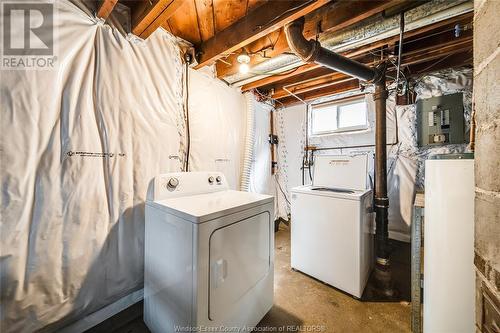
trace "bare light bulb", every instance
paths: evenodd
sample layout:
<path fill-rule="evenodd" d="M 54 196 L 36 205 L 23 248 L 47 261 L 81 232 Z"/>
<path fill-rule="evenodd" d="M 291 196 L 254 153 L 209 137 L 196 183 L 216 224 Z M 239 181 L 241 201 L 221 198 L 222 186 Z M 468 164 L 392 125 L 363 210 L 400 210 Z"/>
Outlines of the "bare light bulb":
<path fill-rule="evenodd" d="M 239 66 L 239 72 L 242 74 L 247 74 L 249 71 L 249 65 L 246 63 L 241 63 Z"/>

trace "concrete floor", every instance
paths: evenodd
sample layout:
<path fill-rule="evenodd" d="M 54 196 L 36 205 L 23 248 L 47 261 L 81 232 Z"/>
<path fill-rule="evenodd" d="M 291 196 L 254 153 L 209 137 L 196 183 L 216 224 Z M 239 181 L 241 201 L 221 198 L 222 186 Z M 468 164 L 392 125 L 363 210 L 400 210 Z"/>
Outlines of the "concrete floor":
<path fill-rule="evenodd" d="M 373 282 L 369 282 L 361 301 L 304 274 L 292 270 L 290 266 L 290 232 L 287 226 L 281 225 L 280 230 L 276 233 L 275 252 L 275 293 L 274 306 L 258 325 L 264 332 L 267 327 L 267 332 L 299 332 L 324 332 L 411 332 L 410 325 L 410 306 L 407 301 L 409 290 L 409 244 L 393 242 L 393 265 L 395 285 L 399 292 L 400 299 L 405 301 L 381 302 L 373 301 Z M 149 331 L 142 320 L 142 316 L 132 320 L 129 313 L 109 320 L 87 332 L 92 333 L 108 332 L 121 333 L 144 333 Z M 142 312 L 142 303 L 136 306 L 136 313 Z"/>

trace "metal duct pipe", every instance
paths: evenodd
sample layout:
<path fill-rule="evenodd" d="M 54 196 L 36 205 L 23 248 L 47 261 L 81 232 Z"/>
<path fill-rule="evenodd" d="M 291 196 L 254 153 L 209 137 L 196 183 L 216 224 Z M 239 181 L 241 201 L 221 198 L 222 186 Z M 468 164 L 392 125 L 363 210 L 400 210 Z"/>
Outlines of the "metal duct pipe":
<path fill-rule="evenodd" d="M 375 104 L 376 115 L 375 128 L 375 197 L 376 227 L 376 248 L 377 264 L 385 266 L 389 265 L 388 232 L 388 214 L 389 200 L 387 194 L 387 158 L 386 135 L 386 100 L 388 96 L 388 92 L 386 87 L 385 69 L 379 79 L 375 84 L 375 90 L 373 97 Z"/>
<path fill-rule="evenodd" d="M 375 170 L 376 174 L 375 195 L 376 225 L 376 247 L 377 265 L 383 267 L 388 267 L 389 263 L 388 234 L 388 208 L 389 204 L 387 196 L 386 137 L 386 100 L 388 96 L 386 86 L 385 67 L 373 68 L 335 53 L 321 46 L 318 41 L 310 40 L 306 40 L 302 33 L 305 20 L 301 18 L 284 26 L 289 48 L 305 62 L 313 62 L 336 71 L 352 76 L 361 80 L 370 82 L 375 84 L 375 92 L 373 96 L 376 108 L 376 151 L 375 155 L 376 163 Z"/>
<path fill-rule="evenodd" d="M 321 46 L 320 42 L 313 40 L 306 40 L 302 33 L 305 21 L 304 17 L 294 21 L 285 26 L 285 33 L 290 49 L 305 62 L 313 62 L 336 71 L 346 74 L 364 81 L 373 82 L 377 81 L 381 73 L 375 68 L 370 67 L 366 65 L 350 59 L 331 51 Z"/>

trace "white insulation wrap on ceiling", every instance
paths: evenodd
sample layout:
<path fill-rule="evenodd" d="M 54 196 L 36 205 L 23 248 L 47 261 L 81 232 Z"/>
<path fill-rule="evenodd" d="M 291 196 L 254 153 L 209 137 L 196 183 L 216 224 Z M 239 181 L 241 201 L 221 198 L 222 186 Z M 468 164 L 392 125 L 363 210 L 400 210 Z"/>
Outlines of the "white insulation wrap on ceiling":
<path fill-rule="evenodd" d="M 51 332 L 100 309 L 143 287 L 144 204 L 148 183 L 156 174 L 180 170 L 185 152 L 185 132 L 183 102 L 183 69 L 174 37 L 160 29 L 146 41 L 122 34 L 89 15 L 68 1 L 55 1 L 55 39 L 57 54 L 56 68 L 47 70 L 1 70 L 0 90 L 2 107 L 1 130 L 2 167 L 1 172 L 2 199 L 1 224 L 1 329 L 2 333 L 43 331 Z M 244 134 L 244 98 L 239 92 L 204 74 L 192 71 L 190 98 L 191 140 L 191 170 L 219 170 L 225 173 L 234 189 L 239 182 Z"/>
<path fill-rule="evenodd" d="M 421 148 L 417 146 L 416 105 L 396 106 L 393 89 L 387 101 L 387 125 L 388 159 L 387 163 L 388 173 L 389 219 L 389 236 L 394 239 L 405 241 L 410 241 L 410 230 L 413 202 L 416 189 L 424 187 L 424 161 L 430 155 L 434 154 L 455 153 L 467 151 L 467 144 L 447 145 L 428 148 Z M 281 159 L 279 164 L 280 174 L 285 174 L 287 194 L 294 187 L 302 184 L 302 163 L 305 134 L 305 105 L 300 104 L 292 107 L 278 109 L 278 133 L 280 141 L 280 155 Z M 440 71 L 418 78 L 415 90 L 418 99 L 455 93 L 463 91 L 464 111 L 464 118 L 466 122 L 467 137 L 469 128 L 472 102 L 472 70 L 467 68 Z M 314 154 L 351 154 L 366 153 L 370 154 L 370 177 L 373 181 L 373 167 L 374 147 L 369 145 L 374 145 L 374 105 L 371 94 L 367 94 L 365 98 L 367 102 L 369 126 L 368 130 L 309 137 L 309 144 L 322 148 L 332 148 L 326 150 L 318 151 Z M 346 94 L 338 96 L 317 101 L 318 102 L 346 97 Z M 305 177 L 305 184 L 310 182 L 309 175 L 306 168 Z M 367 146 L 356 148 L 340 148 L 360 145 Z"/>

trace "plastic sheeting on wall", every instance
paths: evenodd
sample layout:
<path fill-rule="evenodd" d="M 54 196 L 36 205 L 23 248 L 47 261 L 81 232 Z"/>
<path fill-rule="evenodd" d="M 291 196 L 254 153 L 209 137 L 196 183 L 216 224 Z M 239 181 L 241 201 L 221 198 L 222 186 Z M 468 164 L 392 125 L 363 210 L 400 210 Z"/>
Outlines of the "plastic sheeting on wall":
<path fill-rule="evenodd" d="M 159 29 L 146 41 L 123 35 L 68 1 L 55 1 L 54 39 L 58 50 L 56 67 L 52 70 L 1 70 L 0 90 L 2 104 L 1 141 L 2 161 L 1 264 L 1 332 L 57 331 L 63 326 L 142 288 L 143 284 L 143 262 L 144 204 L 148 183 L 156 174 L 180 170 L 184 152 L 184 118 L 182 106 L 182 66 L 174 37 Z M 223 170 L 233 185 L 238 183 L 240 167 L 243 117 L 241 94 L 200 73 L 192 72 L 193 82 L 191 97 L 192 169 Z"/>
<path fill-rule="evenodd" d="M 423 188 L 424 172 L 423 168 L 425 159 L 432 154 L 463 152 L 467 150 L 466 144 L 444 146 L 428 148 L 417 148 L 416 132 L 416 105 L 396 106 L 394 93 L 391 93 L 387 101 L 388 171 L 389 221 L 389 234 L 391 238 L 403 241 L 409 241 L 412 209 L 415 192 L 417 188 Z M 281 151 L 284 155 L 280 164 L 287 176 L 287 192 L 293 187 L 301 184 L 302 149 L 305 132 L 304 104 L 283 109 L 279 109 L 278 113 L 283 119 L 284 127 L 288 130 L 279 132 L 280 142 L 284 147 Z M 464 92 L 464 113 L 467 131 L 470 123 L 472 87 L 472 71 L 466 68 L 457 70 L 445 70 L 421 77 L 417 82 L 415 89 L 418 99 L 460 92 Z M 359 145 L 369 145 L 374 143 L 374 107 L 369 94 L 366 96 L 369 115 L 369 130 L 359 132 L 310 137 L 309 143 L 320 147 L 345 147 Z M 374 154 L 374 147 L 364 147 L 362 148 L 351 148 L 333 149 L 315 152 L 317 154 L 349 154 L 362 152 Z M 370 164 L 370 175 L 373 179 L 373 159 Z M 340 96 L 321 100 L 324 101 L 331 100 Z"/>
<path fill-rule="evenodd" d="M 287 108 L 278 108 L 276 111 L 276 133 L 279 139 L 277 158 L 278 165 L 276 186 L 281 186 L 283 192 L 278 193 L 277 199 L 281 204 L 278 208 L 278 216 L 287 219 L 290 212 L 290 192 L 292 188 L 297 186 L 302 185 L 302 161 L 305 143 L 305 126 L 306 106 L 301 104 Z"/>
<path fill-rule="evenodd" d="M 254 154 L 251 171 L 250 182 L 250 191 L 253 192 L 273 195 L 275 198 L 275 219 L 280 218 L 287 219 L 287 202 L 288 198 L 284 197 L 285 192 L 284 188 L 286 187 L 280 177 L 285 177 L 278 166 L 275 175 L 272 174 L 272 165 L 271 146 L 269 142 L 269 135 L 271 132 L 271 116 L 276 124 L 276 112 L 274 106 L 254 100 L 255 118 L 254 145 Z M 279 159 L 279 151 L 274 153 L 277 161 L 281 160 Z M 278 143 L 275 149 L 280 149 L 282 143 Z"/>
<path fill-rule="evenodd" d="M 250 181 L 250 191 L 258 193 L 273 195 L 275 190 L 273 183 L 271 172 L 271 153 L 269 141 L 270 127 L 270 118 L 274 109 L 272 106 L 256 102 L 254 98 L 255 122 L 253 157 Z"/>
<path fill-rule="evenodd" d="M 244 96 L 238 91 L 229 87 L 221 81 L 214 79 L 208 71 L 200 71 L 190 70 L 189 77 L 189 113 L 191 137 L 190 171 L 219 171 L 224 173 L 232 189 L 239 189 L 241 166 L 243 160 L 246 125 L 245 121 L 246 117 L 245 102 Z"/>

